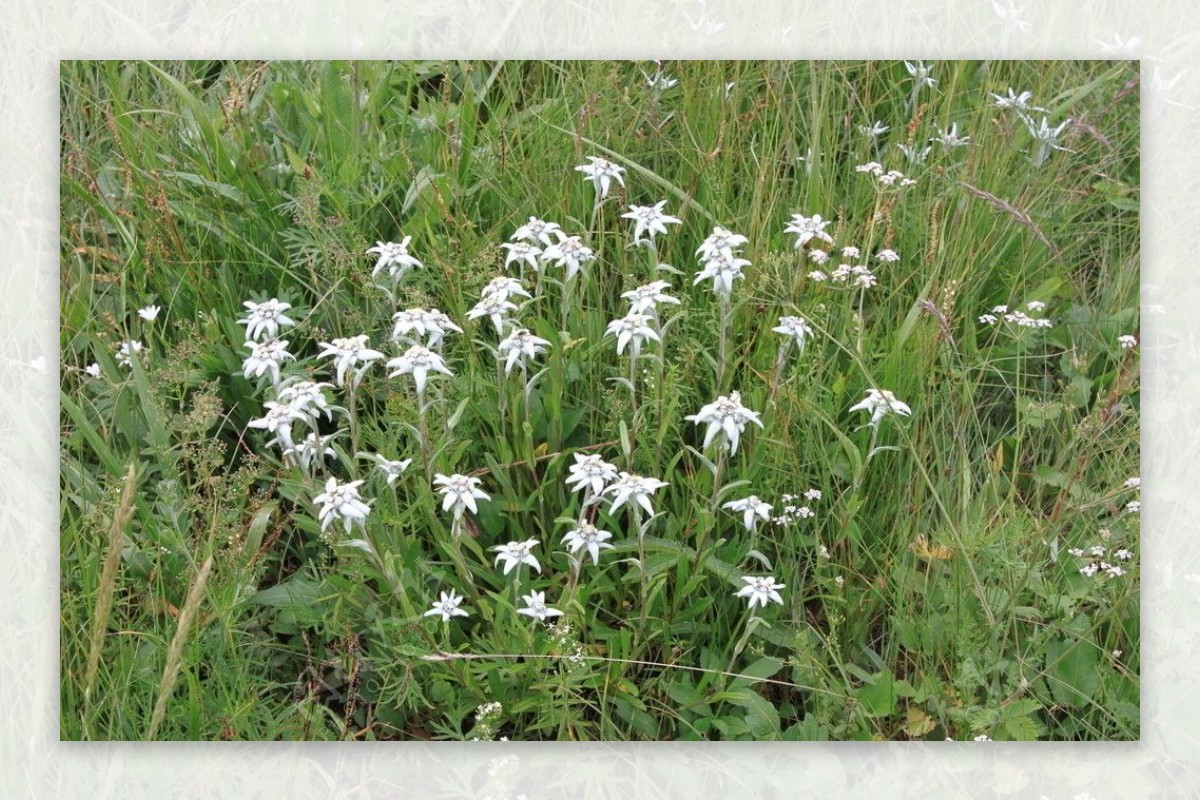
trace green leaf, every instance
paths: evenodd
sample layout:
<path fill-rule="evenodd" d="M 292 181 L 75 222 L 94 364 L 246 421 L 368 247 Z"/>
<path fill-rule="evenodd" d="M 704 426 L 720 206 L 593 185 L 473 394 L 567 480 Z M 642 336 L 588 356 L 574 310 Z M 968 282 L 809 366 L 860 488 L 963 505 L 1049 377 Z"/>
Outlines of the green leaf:
<path fill-rule="evenodd" d="M 894 684 L 894 679 L 890 671 L 883 671 L 872 676 L 870 683 L 865 684 L 857 690 L 856 695 L 860 704 L 866 713 L 873 717 L 884 717 L 894 714 L 897 708 L 896 701 L 897 696 Z"/>

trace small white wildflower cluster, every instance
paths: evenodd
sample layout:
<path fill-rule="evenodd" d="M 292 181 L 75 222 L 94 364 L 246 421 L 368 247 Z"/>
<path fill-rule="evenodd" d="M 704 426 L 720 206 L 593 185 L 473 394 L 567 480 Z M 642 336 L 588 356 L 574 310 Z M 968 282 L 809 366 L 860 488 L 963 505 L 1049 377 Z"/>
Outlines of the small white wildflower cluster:
<path fill-rule="evenodd" d="M 733 280 L 743 277 L 742 269 L 750 264 L 749 260 L 741 258 L 737 255 L 742 246 L 748 242 L 746 237 L 717 226 L 695 252 L 703 268 L 695 275 L 694 286 L 709 278 L 713 281 L 713 292 L 719 295 L 729 296 L 732 292 Z"/>
<path fill-rule="evenodd" d="M 831 282 L 837 284 L 850 284 L 863 288 L 869 288 L 877 285 L 877 278 L 867 264 L 852 265 L 844 262 L 834 269 L 829 276 Z"/>
<path fill-rule="evenodd" d="M 792 525 L 798 521 L 815 517 L 815 511 L 806 503 L 800 506 L 801 497 L 791 493 L 786 493 L 781 496 L 782 512 L 776 515 L 773 522 L 778 525 L 783 526 Z M 821 499 L 823 492 L 813 487 L 804 492 L 802 497 L 804 501 L 811 503 Z"/>
<path fill-rule="evenodd" d="M 1044 317 L 1034 317 L 1019 309 L 1012 309 L 1007 305 L 999 305 L 992 308 L 990 313 L 983 314 L 978 319 L 979 323 L 986 325 L 997 325 L 1001 320 L 1016 326 L 1028 328 L 1049 328 L 1053 326 L 1053 322 L 1049 319 Z M 1047 307 L 1044 301 L 1033 300 L 1026 303 L 1026 309 L 1030 312 L 1042 312 Z"/>
<path fill-rule="evenodd" d="M 572 627 L 568 621 L 562 620 L 548 627 L 547 633 L 550 646 L 553 652 L 566 662 L 568 669 L 580 668 L 587 662 L 583 645 L 575 635 Z"/>
<path fill-rule="evenodd" d="M 1135 476 L 1126 480 L 1123 485 L 1123 489 L 1131 489 L 1135 491 L 1137 497 L 1127 502 L 1124 507 L 1127 514 L 1140 514 L 1141 507 L 1140 496 L 1140 477 Z"/>
<path fill-rule="evenodd" d="M 1081 548 L 1072 548 L 1067 550 L 1070 555 L 1077 558 L 1087 560 L 1085 564 L 1078 571 L 1083 575 L 1090 578 L 1099 575 L 1111 577 L 1119 577 L 1125 575 L 1127 571 L 1116 562 L 1129 562 L 1133 557 L 1132 552 L 1126 548 L 1115 549 L 1110 554 L 1104 546 L 1094 545 L 1085 549 Z M 1105 561 L 1107 557 L 1111 557 L 1115 562 Z"/>
<path fill-rule="evenodd" d="M 493 701 L 480 704 L 475 711 L 475 722 L 472 732 L 471 741 L 489 741 L 494 740 L 499 730 L 504 706 L 499 702 Z"/>
<path fill-rule="evenodd" d="M 874 176 L 879 184 L 883 186 L 905 188 L 916 184 L 916 180 L 905 176 L 905 174 L 897 170 L 886 170 L 880 162 L 871 161 L 854 167 L 856 172 Z M 914 155 L 921 152 L 907 150 L 905 146 L 897 145 L 906 151 L 910 161 L 914 160 Z M 928 148 L 925 149 L 924 153 L 928 153 Z"/>
<path fill-rule="evenodd" d="M 1126 334 L 1117 337 L 1118 343 L 1123 350 L 1129 350 L 1138 346 L 1139 342 L 1138 336 L 1133 334 Z"/>

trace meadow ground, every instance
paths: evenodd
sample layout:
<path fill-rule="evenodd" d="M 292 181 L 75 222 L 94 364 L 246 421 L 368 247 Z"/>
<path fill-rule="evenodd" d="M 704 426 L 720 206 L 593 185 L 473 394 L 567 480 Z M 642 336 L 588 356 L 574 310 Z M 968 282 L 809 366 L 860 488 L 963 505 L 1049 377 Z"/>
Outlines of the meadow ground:
<path fill-rule="evenodd" d="M 358 62 L 64 62 L 61 71 L 61 732 L 63 739 L 1136 739 L 1139 734 L 1138 480 L 1139 94 L 1136 62 Z"/>

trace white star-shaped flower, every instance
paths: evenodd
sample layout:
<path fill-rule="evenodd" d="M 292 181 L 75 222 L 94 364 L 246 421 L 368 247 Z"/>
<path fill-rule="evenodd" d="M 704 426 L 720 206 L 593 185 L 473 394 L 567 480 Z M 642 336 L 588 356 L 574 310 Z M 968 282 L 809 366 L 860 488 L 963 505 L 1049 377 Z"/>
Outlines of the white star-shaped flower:
<path fill-rule="evenodd" d="M 161 309 L 156 305 L 151 305 L 138 310 L 137 313 L 140 318 L 146 321 L 155 321 Z"/>
<path fill-rule="evenodd" d="M 394 368 L 395 372 L 390 373 L 388 377 L 396 377 L 402 375 L 412 375 L 418 395 L 423 394 L 428 376 L 431 371 L 453 377 L 453 373 L 448 369 L 441 356 L 425 347 L 420 345 L 413 345 L 401 355 L 390 360 L 385 364 L 389 368 Z"/>
<path fill-rule="evenodd" d="M 697 425 L 708 424 L 703 444 L 704 449 L 708 447 L 719 433 L 724 436 L 724 443 L 731 453 L 736 452 L 740 433 L 744 430 L 747 423 L 753 422 L 762 429 L 763 425 L 757 414 L 741 404 L 740 393 L 735 391 L 728 396 L 719 396 L 716 401 L 703 407 L 697 414 L 685 416 L 685 420 L 694 421 Z"/>
<path fill-rule="evenodd" d="M 611 321 L 607 328 L 607 333 L 617 337 L 617 351 L 618 355 L 622 354 L 627 344 L 631 344 L 631 358 L 636 360 L 639 356 L 642 342 L 647 338 L 661 343 L 659 335 L 649 324 L 651 318 L 647 315 L 635 312 L 631 312 L 625 317 Z"/>
<path fill-rule="evenodd" d="M 816 239 L 828 243 L 833 243 L 833 237 L 824 231 L 833 222 L 822 218 L 820 214 L 814 214 L 811 218 L 799 213 L 795 213 L 785 228 L 785 233 L 795 233 L 797 237 L 794 247 L 798 249 L 808 244 L 811 240 Z"/>
<path fill-rule="evenodd" d="M 423 267 L 423 263 L 408 253 L 408 246 L 411 241 L 412 236 L 405 236 L 401 242 L 377 242 L 376 246 L 367 250 L 368 254 L 377 254 L 379 258 L 372 272 L 373 279 L 382 270 L 387 270 L 389 278 L 398 282 L 411 268 Z"/>
<path fill-rule="evenodd" d="M 748 585 L 735 592 L 735 596 L 749 598 L 749 608 L 753 609 L 757 604 L 765 608 L 769 601 L 783 605 L 783 600 L 778 591 L 786 586 L 776 583 L 773 576 L 758 578 L 760 577 L 743 576 L 742 580 Z"/>
<path fill-rule="evenodd" d="M 590 454 L 585 456 L 578 453 L 574 454 L 575 462 L 569 469 L 570 475 L 566 481 L 573 491 L 590 488 L 593 496 L 598 496 L 602 494 L 606 483 L 617 478 L 618 473 L 615 466 L 603 460 L 599 454 Z"/>
<path fill-rule="evenodd" d="M 438 492 L 443 493 L 443 511 L 452 511 L 456 519 L 462 516 L 464 511 L 468 509 L 474 514 L 478 514 L 477 500 L 491 500 L 489 495 L 479 488 L 483 481 L 479 478 L 462 474 L 444 475 L 439 473 L 435 475 L 433 483 L 439 486 Z"/>
<path fill-rule="evenodd" d="M 423 617 L 441 615 L 444 622 L 449 622 L 452 617 L 459 616 L 468 617 L 468 613 L 460 607 L 463 598 L 452 590 L 448 593 L 441 592 L 439 601 L 432 602 L 430 610 L 423 613 Z"/>
<path fill-rule="evenodd" d="M 566 267 L 568 280 L 574 277 L 585 264 L 595 259 L 595 255 L 593 251 L 583 244 L 580 236 L 562 237 L 559 242 L 545 248 L 541 256 L 543 262 L 554 261 L 558 267 Z"/>
<path fill-rule="evenodd" d="M 335 478 L 329 478 L 325 486 L 325 491 L 313 498 L 313 504 L 323 506 L 318 513 L 322 531 L 326 530 L 332 521 L 339 519 L 343 520 L 347 535 L 354 524 L 364 525 L 364 522 L 370 511 L 370 507 L 362 501 L 357 488 L 364 482 L 360 480 L 339 484 Z"/>
<path fill-rule="evenodd" d="M 547 617 L 556 617 L 564 614 L 559 610 L 549 607 L 545 603 L 545 596 L 544 592 L 533 591 L 531 594 L 522 596 L 527 606 L 517 610 L 518 614 L 525 615 L 544 622 Z"/>
<path fill-rule="evenodd" d="M 625 169 L 616 164 L 600 157 L 588 156 L 590 164 L 576 166 L 575 170 L 584 173 L 587 179 L 592 181 L 597 193 L 597 200 L 603 199 L 608 195 L 611 184 L 614 179 L 624 187 L 623 173 Z"/>
<path fill-rule="evenodd" d="M 615 513 L 620 506 L 631 500 L 637 503 L 650 515 L 654 514 L 649 498 L 656 490 L 669 484 L 660 480 L 641 476 L 622 471 L 618 480 L 604 490 L 604 494 L 612 493 L 613 497 L 610 513 Z"/>
<path fill-rule="evenodd" d="M 718 252 L 704 264 L 703 269 L 697 273 L 693 283 L 698 284 L 707 279 L 713 279 L 713 291 L 718 294 L 731 295 L 734 280 L 743 277 L 742 268 L 749 265 L 751 261 L 734 256 L 727 256 L 722 252 Z"/>
<path fill-rule="evenodd" d="M 570 531 L 564 536 L 562 541 L 568 545 L 570 553 L 574 554 L 581 550 L 586 550 L 593 559 L 594 565 L 598 565 L 601 549 L 610 549 L 614 546 L 606 542 L 613 537 L 609 531 L 600 530 L 590 523 L 583 522 L 576 528 Z"/>
<path fill-rule="evenodd" d="M 526 223 L 520 226 L 510 238 L 512 240 L 518 240 L 530 243 L 539 242 L 546 246 L 552 245 L 559 239 L 564 238 L 564 234 L 557 223 L 542 220 L 531 215 Z"/>
<path fill-rule="evenodd" d="M 272 298 L 261 303 L 247 301 L 243 304 L 247 311 L 247 316 L 236 322 L 247 326 L 246 335 L 248 339 L 259 339 L 260 335 L 264 334 L 269 338 L 276 337 L 281 327 L 294 325 L 294 321 L 287 317 L 284 312 L 291 308 L 290 304 Z"/>
<path fill-rule="evenodd" d="M 643 233 L 649 233 L 648 239 L 652 242 L 657 234 L 665 234 L 669 232 L 665 224 L 679 224 L 683 222 L 678 218 L 664 213 L 664 208 L 667 201 L 663 200 L 651 206 L 644 206 L 630 205 L 630 211 L 620 216 L 634 220 L 635 224 L 633 238 L 634 242 L 641 241 Z"/>
<path fill-rule="evenodd" d="M 748 531 L 754 531 L 758 520 L 769 523 L 773 506 L 762 501 L 756 496 L 752 496 L 723 504 L 723 508 L 743 513 L 743 520 L 745 527 Z"/>
<path fill-rule="evenodd" d="M 296 358 L 286 350 L 288 341 L 272 339 L 261 343 L 253 341 L 247 341 L 243 344 L 251 350 L 251 354 L 243 361 L 243 375 L 247 378 L 257 378 L 266 373 L 270 374 L 272 385 L 280 384 L 280 367 L 283 361 Z"/>
<path fill-rule="evenodd" d="M 336 338 L 329 343 L 321 342 L 317 344 L 325 350 L 318 354 L 319 357 L 333 357 L 336 375 L 335 384 L 340 387 L 344 386 L 347 372 L 351 373 L 353 385 L 357 386 L 366 370 L 374 361 L 384 358 L 384 354 L 368 347 L 369 340 L 368 335 L 363 334 L 352 337 Z"/>
<path fill-rule="evenodd" d="M 664 293 L 664 290 L 672 288 L 668 281 L 658 280 L 621 294 L 630 302 L 630 312 L 655 315 L 657 303 L 680 304 L 680 300 Z"/>
<path fill-rule="evenodd" d="M 522 564 L 526 564 L 536 571 L 541 572 L 540 565 L 537 559 L 530 550 L 540 542 L 536 539 L 530 539 L 525 541 L 512 541 L 504 545 L 491 547 L 497 554 L 494 564 L 504 561 L 503 574 L 507 575 L 515 568 Z"/>
<path fill-rule="evenodd" d="M 796 316 L 785 316 L 780 318 L 779 325 L 771 330 L 792 339 L 801 351 L 805 347 L 807 337 L 813 336 L 813 331 L 804 318 Z"/>
<path fill-rule="evenodd" d="M 855 411 L 862 410 L 871 412 L 872 416 L 870 422 L 870 426 L 878 426 L 879 422 L 886 414 L 893 413 L 908 416 L 912 413 L 910 407 L 897 399 L 891 391 L 872 388 L 867 390 L 867 397 L 856 405 L 850 407 L 848 411 Z"/>
<path fill-rule="evenodd" d="M 536 336 L 526 329 L 522 328 L 514 328 L 506 338 L 499 343 L 498 349 L 499 355 L 505 359 L 505 373 L 509 375 L 514 366 L 526 367 L 526 359 L 534 359 L 552 344 L 547 340 Z"/>

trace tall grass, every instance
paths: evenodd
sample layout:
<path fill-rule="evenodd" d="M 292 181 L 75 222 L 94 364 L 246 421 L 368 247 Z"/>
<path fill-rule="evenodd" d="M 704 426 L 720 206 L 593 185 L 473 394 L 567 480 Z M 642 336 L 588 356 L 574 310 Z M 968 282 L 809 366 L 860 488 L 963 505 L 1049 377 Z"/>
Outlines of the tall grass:
<path fill-rule="evenodd" d="M 677 62 L 663 68 L 679 84 L 656 92 L 634 62 L 77 62 L 62 66 L 62 736 L 67 739 L 464 739 L 1136 739 L 1139 729 L 1138 525 L 1126 479 L 1138 475 L 1138 355 L 1116 339 L 1138 329 L 1138 96 L 1125 90 L 1137 64 L 1118 62 L 937 62 L 937 87 L 916 94 L 902 62 Z M 317 343 L 364 333 L 390 359 L 405 348 L 388 340 L 396 310 L 438 307 L 465 330 L 443 345 L 453 377 L 435 376 L 422 394 L 375 363 L 353 394 L 328 393 L 353 409 L 354 447 L 345 431 L 313 476 L 285 460 L 258 428 L 270 390 L 242 376 L 245 300 L 290 302 L 289 371 L 331 381 Z M 492 323 L 466 317 L 486 283 L 505 272 L 503 242 L 532 215 L 557 222 L 597 254 L 573 282 L 553 266 L 524 276 L 535 297 L 516 318 L 551 346 L 524 370 L 498 376 Z M 579 453 L 664 481 L 650 515 L 582 506 L 564 480 Z M 620 293 L 661 277 L 682 304 L 660 308 L 661 343 L 646 342 L 633 370 L 605 329 L 626 310 Z M 695 286 L 696 249 L 717 225 L 745 235 L 747 266 L 725 309 L 707 282 Z M 329 475 L 361 484 L 372 510 L 361 532 L 322 531 L 312 502 Z M 733 390 L 762 418 L 727 455 L 685 417 Z M 1027 126 L 992 98 L 1028 88 L 1052 125 L 1072 119 L 1043 165 Z M 428 480 L 433 473 L 475 475 L 490 496 L 458 528 Z M 390 294 L 377 287 L 368 246 L 406 236 L 421 262 Z M 832 218 L 833 258 L 818 269 L 783 229 L 793 213 Z M 663 201 L 681 221 L 649 249 L 631 246 L 627 207 Z M 845 245 L 860 247 L 879 284 L 863 291 L 808 276 L 835 270 Z M 614 534 L 598 565 L 559 543 L 583 514 Z M 624 167 L 624 181 L 604 203 L 575 167 L 598 155 Z M 888 389 L 913 410 L 870 426 L 855 406 L 870 388 Z M 542 569 L 499 572 L 492 547 L 531 538 Z M 776 520 L 749 533 L 725 503 L 753 494 L 773 505 Z M 1044 301 L 1050 329 L 979 321 L 998 304 L 1021 310 Z M 774 576 L 785 603 L 747 609 L 742 576 Z M 780 316 L 802 315 L 815 334 L 780 363 Z M 1092 546 L 1132 552 L 1121 575 L 1084 575 Z M 909 162 L 897 144 L 921 148 L 954 122 L 970 144 L 951 150 L 934 141 L 924 163 Z M 565 613 L 553 628 L 516 613 L 531 590 Z M 854 167 L 874 160 L 917 181 L 909 188 L 886 187 Z M 469 617 L 422 616 L 447 589 L 462 593 Z M 415 460 L 394 484 L 357 452 Z M 146 347 L 129 368 L 117 363 L 117 345 L 136 338 Z M 874 141 L 857 128 L 878 119 L 891 129 Z M 133 493 L 121 498 L 129 463 L 137 464 Z M 871 258 L 885 247 L 901 255 L 892 265 Z M 164 309 L 152 322 L 135 313 L 151 303 Z"/>

